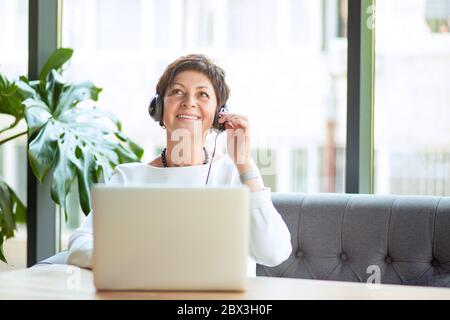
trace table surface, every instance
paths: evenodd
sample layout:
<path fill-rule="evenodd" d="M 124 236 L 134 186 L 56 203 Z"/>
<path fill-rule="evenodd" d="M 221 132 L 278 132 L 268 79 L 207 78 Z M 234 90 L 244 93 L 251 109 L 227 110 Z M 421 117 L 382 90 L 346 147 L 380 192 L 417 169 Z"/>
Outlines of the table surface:
<path fill-rule="evenodd" d="M 444 299 L 450 300 L 450 289 L 444 288 L 418 287 L 399 285 L 373 284 L 333 281 L 264 277 L 250 277 L 248 284 L 248 290 L 244 292 L 192 292 L 120 291 L 96 291 L 93 282 L 93 275 L 92 271 L 72 266 L 62 265 L 45 265 L 21 270 L 4 272 L 0 273 L 0 300 L 9 299 L 172 299 L 195 299 L 204 300 L 211 299 L 223 300 L 234 299 L 238 300 L 245 299 L 257 300 L 300 299 Z"/>

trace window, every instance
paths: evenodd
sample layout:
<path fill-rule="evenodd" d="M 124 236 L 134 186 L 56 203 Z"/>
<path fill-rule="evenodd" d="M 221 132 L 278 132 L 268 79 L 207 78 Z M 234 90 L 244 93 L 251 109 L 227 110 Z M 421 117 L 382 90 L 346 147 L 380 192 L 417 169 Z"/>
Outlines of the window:
<path fill-rule="evenodd" d="M 141 8 L 147 15 L 151 15 L 152 18 L 149 20 L 153 21 L 153 24 L 147 25 L 148 30 L 145 31 L 153 34 L 153 47 L 170 47 L 170 36 L 171 26 L 176 23 L 175 18 L 173 22 L 170 14 L 170 1 L 164 0 L 155 0 L 153 4 L 153 9 L 147 9 Z M 145 22 L 148 19 L 144 19 Z"/>
<path fill-rule="evenodd" d="M 183 54 L 199 52 L 209 55 L 226 70 L 232 94 L 228 104 L 230 112 L 247 114 L 252 124 L 252 155 L 260 168 L 266 185 L 274 191 L 331 192 L 343 192 L 346 115 L 346 38 L 337 30 L 346 18 L 340 14 L 342 0 L 327 1 L 327 7 L 322 6 L 323 1 L 307 0 L 278 1 L 274 0 L 163 0 L 119 1 L 100 1 L 72 0 L 64 2 L 63 23 L 63 45 L 74 48 L 75 54 L 67 76 L 73 80 L 91 80 L 103 89 L 97 106 L 115 112 L 122 121 L 125 132 L 145 148 L 144 161 L 149 162 L 156 156 L 165 142 L 165 132 L 148 117 L 147 107 L 159 77 L 168 63 Z M 106 6 L 109 15 L 117 18 L 99 21 L 99 5 Z M 218 149 L 225 153 L 226 144 L 223 135 L 218 139 Z M 208 147 L 212 150 L 214 135 L 207 140 Z M 322 43 L 325 27 L 327 47 L 323 48 Z M 333 17 L 332 23 L 324 24 L 329 17 Z M 121 27 L 116 35 L 117 23 Z"/>
<path fill-rule="evenodd" d="M 281 34 L 277 30 L 277 24 L 282 21 L 277 21 L 277 11 L 283 5 L 274 0 L 260 0 L 257 4 L 255 0 L 229 0 L 227 3 L 228 8 L 227 13 L 227 47 L 230 48 L 250 49 L 263 48 L 267 50 L 276 47 L 278 38 Z"/>
<path fill-rule="evenodd" d="M 448 76 L 450 72 L 450 34 L 446 33 L 436 35 L 424 18 L 430 16 L 431 5 L 442 5 L 442 9 L 448 1 L 404 0 L 377 0 L 375 115 L 375 187 L 376 193 L 411 194 L 446 196 L 450 195 L 450 117 L 450 96 Z"/>
<path fill-rule="evenodd" d="M 347 27 L 348 15 L 348 0 L 339 0 L 338 3 L 338 35 L 341 37 L 346 37 L 347 35 Z"/>
<path fill-rule="evenodd" d="M 122 0 L 96 0 L 95 15 L 96 27 L 90 32 L 95 32 L 97 47 L 100 50 L 130 50 L 139 48 L 141 39 L 140 35 L 141 31 L 140 24 L 140 0 L 127 0 L 126 3 Z M 82 11 L 83 16 L 94 5 L 90 4 L 88 10 Z M 125 5 L 126 9 L 118 11 L 117 8 Z"/>
<path fill-rule="evenodd" d="M 185 4 L 183 21 L 185 22 L 183 30 L 183 39 L 184 47 L 189 48 L 197 47 L 202 48 L 213 46 L 213 42 L 218 35 L 216 36 L 215 24 L 214 22 L 215 18 L 214 1 L 204 0 L 186 0 L 184 4 Z"/>
<path fill-rule="evenodd" d="M 27 75 L 28 63 L 28 0 L 0 0 L 0 72 L 5 75 L 10 79 L 17 79 L 19 75 Z M 26 137 L 23 136 L 19 138 L 6 143 L 0 146 L 0 175 L 17 194 L 24 204 L 26 203 L 27 191 L 27 172 Z M 9 264 L 0 263 L 0 271 L 22 268 L 26 268 L 26 254 L 27 236 L 26 225 L 22 224 L 18 224 L 18 229 L 15 233 L 16 236 L 6 241 L 4 245 L 5 254 Z M 0 140 L 21 132 L 26 130 L 26 125 L 23 120 L 16 128 L 7 132 L 6 135 L 0 133 Z M 0 115 L 0 129 L 8 126 L 11 122 L 11 117 L 4 115 Z"/>
<path fill-rule="evenodd" d="M 28 58 L 28 0 L 0 0 L 0 69 L 3 74 L 5 74 L 11 78 L 16 78 L 18 75 L 27 74 Z"/>
<path fill-rule="evenodd" d="M 450 33 L 450 0 L 426 0 L 426 20 L 431 32 L 436 33 Z"/>

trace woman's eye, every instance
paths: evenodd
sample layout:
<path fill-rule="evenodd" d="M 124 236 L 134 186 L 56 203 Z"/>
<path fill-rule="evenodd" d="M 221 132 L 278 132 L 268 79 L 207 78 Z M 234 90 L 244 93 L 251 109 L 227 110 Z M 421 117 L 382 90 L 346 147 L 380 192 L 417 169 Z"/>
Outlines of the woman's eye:
<path fill-rule="evenodd" d="M 205 92 L 201 92 L 201 96 L 207 98 L 209 98 L 209 95 Z"/>
<path fill-rule="evenodd" d="M 172 94 L 176 95 L 180 95 L 183 94 L 182 90 L 178 89 L 174 89 L 173 91 L 172 89 Z"/>

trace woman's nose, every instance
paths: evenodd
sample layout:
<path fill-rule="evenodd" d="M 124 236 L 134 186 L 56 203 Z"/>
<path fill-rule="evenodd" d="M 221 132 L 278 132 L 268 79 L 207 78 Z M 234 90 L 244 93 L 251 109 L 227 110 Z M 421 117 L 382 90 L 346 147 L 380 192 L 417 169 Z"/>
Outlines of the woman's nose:
<path fill-rule="evenodd" d="M 182 106 L 187 107 L 191 107 L 196 105 L 196 100 L 194 95 L 187 93 L 184 98 L 182 102 Z"/>

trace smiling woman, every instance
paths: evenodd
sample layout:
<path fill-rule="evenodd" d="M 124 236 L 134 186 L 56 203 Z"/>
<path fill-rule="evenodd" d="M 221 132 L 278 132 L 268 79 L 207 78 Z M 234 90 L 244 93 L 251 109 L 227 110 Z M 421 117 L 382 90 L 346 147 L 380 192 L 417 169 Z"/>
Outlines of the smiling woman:
<path fill-rule="evenodd" d="M 218 115 L 219 107 L 224 105 L 228 98 L 230 90 L 224 80 L 225 72 L 206 57 L 202 55 L 187 55 L 176 60 L 167 67 L 156 87 L 156 93 L 160 100 L 157 105 L 155 99 L 150 106 L 150 114 L 162 127 L 167 129 L 166 135 L 167 155 L 168 162 L 171 166 L 203 164 L 206 156 L 202 150 L 207 133 L 213 129 L 218 129 Z M 193 150 L 189 157 L 188 152 L 177 153 L 177 147 L 180 137 L 183 137 L 184 150 Z M 158 165 L 162 161 L 155 160 L 151 163 Z M 198 144 L 201 148 L 195 148 Z"/>
<path fill-rule="evenodd" d="M 167 143 L 167 130 L 160 130 L 159 122 L 149 123 L 147 116 L 149 99 L 166 67 L 177 57 L 200 51 L 215 60 L 227 71 L 227 82 L 234 92 L 226 102 L 232 113 L 217 122 L 218 126 L 227 121 L 227 127 L 239 123 L 243 137 L 250 132 L 252 158 L 259 168 L 265 186 L 273 191 L 324 192 L 343 192 L 345 167 L 347 62 L 346 53 L 347 41 L 336 28 L 346 24 L 347 16 L 339 14 L 340 4 L 347 4 L 342 0 L 319 1 L 301 0 L 222 0 L 218 1 L 200 0 L 135 0 L 131 1 L 109 0 L 71 0 L 64 2 L 62 20 L 62 45 L 76 49 L 67 78 L 73 81 L 89 79 L 103 88 L 102 98 L 96 106 L 115 113 L 122 121 L 124 130 L 145 149 L 144 160 L 152 169 L 165 171 L 160 155 Z M 226 133 L 217 137 L 217 153 L 212 157 L 216 134 L 208 134 L 205 145 L 213 179 L 216 164 L 225 160 L 220 156 L 228 150 Z M 180 125 L 196 127 L 201 132 L 206 119 L 194 121 L 177 119 Z M 206 159 L 205 153 L 200 146 L 194 153 L 198 164 L 190 167 L 202 166 Z M 63 234 L 62 249 L 66 248 L 69 236 L 79 224 L 74 222 Z M 216 93 L 218 111 L 224 105 L 223 90 Z M 217 89 L 216 78 L 211 77 L 210 82 Z M 202 184 L 206 182 L 207 171 L 200 179 Z M 180 129 L 175 132 L 183 136 L 187 132 Z M 166 150 L 169 166 L 171 151 Z M 250 123 L 250 129 L 244 130 L 242 126 Z M 200 113 L 190 112 L 196 116 L 204 116 Z M 173 76 L 167 73 L 167 82 Z M 79 222 L 85 218 L 81 212 Z M 187 170 L 187 166 L 177 170 Z M 165 98 L 161 96 L 161 105 Z"/>
<path fill-rule="evenodd" d="M 245 115 L 218 112 L 225 105 L 229 95 L 229 88 L 225 81 L 225 72 L 204 55 L 187 55 L 176 60 L 168 66 L 157 85 L 156 94 L 149 107 L 150 116 L 166 130 L 166 146 L 161 155 L 148 164 L 136 163 L 117 166 L 109 183 L 124 185 L 133 183 L 142 184 L 150 183 L 201 186 L 205 184 L 205 176 L 207 186 L 232 186 L 247 185 L 250 190 L 250 244 L 248 262 L 248 274 L 252 276 L 256 275 L 256 263 L 272 266 L 278 265 L 289 257 L 292 249 L 289 230 L 272 202 L 270 188 L 265 187 L 259 171 L 249 153 L 249 122 Z M 91 268 L 93 240 L 92 231 L 93 213 L 91 212 L 83 225 L 70 237 L 68 263 Z M 205 146 L 205 136 L 212 130 L 216 131 L 216 136 L 226 129 L 228 155 L 222 153 L 215 158 L 215 149 L 210 156 Z"/>

